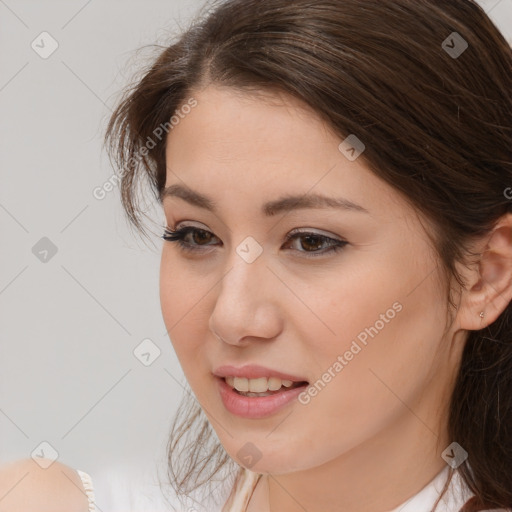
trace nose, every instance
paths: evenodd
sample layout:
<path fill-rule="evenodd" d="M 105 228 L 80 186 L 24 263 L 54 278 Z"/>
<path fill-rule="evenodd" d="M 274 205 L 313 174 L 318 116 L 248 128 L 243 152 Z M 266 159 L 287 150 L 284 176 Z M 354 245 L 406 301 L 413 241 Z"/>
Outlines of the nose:
<path fill-rule="evenodd" d="M 266 265 L 265 259 L 261 256 L 251 263 L 247 263 L 235 253 L 234 257 L 230 260 L 231 266 L 218 285 L 218 292 L 212 313 L 209 320 L 209 326 L 212 332 L 225 343 L 244 346 L 257 339 L 273 339 L 278 335 L 282 327 L 282 317 L 279 304 L 279 287 L 280 281 Z"/>

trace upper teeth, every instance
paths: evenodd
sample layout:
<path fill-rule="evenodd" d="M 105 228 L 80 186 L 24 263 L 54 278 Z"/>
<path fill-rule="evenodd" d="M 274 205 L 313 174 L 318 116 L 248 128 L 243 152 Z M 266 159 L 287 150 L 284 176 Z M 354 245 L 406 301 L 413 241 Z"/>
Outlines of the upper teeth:
<path fill-rule="evenodd" d="M 294 382 L 290 380 L 284 380 L 274 377 L 267 378 L 263 377 L 255 379 L 251 379 L 236 377 L 225 377 L 227 384 L 239 391 L 244 392 L 262 392 L 279 390 L 282 386 L 291 387 Z"/>

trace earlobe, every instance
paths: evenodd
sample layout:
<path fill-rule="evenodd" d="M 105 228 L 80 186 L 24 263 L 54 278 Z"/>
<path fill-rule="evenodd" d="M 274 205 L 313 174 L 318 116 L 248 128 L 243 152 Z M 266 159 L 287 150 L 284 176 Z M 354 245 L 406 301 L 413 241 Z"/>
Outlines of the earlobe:
<path fill-rule="evenodd" d="M 512 299 L 512 214 L 507 214 L 499 219 L 492 231 L 480 242 L 484 247 L 477 265 L 472 269 L 467 281 L 467 288 L 462 291 L 461 299 L 457 314 L 457 320 L 460 328 L 467 330 L 479 330 L 494 322 L 501 314 Z"/>

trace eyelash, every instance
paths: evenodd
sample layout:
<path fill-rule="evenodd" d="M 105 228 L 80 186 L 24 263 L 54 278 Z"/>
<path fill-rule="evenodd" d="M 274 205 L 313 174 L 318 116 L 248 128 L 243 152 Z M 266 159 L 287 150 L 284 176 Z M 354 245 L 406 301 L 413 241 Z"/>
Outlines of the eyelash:
<path fill-rule="evenodd" d="M 177 242 L 180 249 L 189 253 L 197 253 L 206 252 L 202 249 L 199 249 L 200 245 L 196 244 L 192 244 L 183 241 L 187 234 L 199 232 L 204 233 L 209 233 L 215 236 L 210 232 L 206 230 L 189 226 L 187 226 L 175 231 L 168 228 L 165 228 L 164 234 L 160 237 L 164 240 L 170 242 Z M 343 249 L 348 242 L 342 240 L 338 240 L 319 234 L 305 231 L 303 232 L 295 232 L 286 236 L 286 241 L 287 243 L 303 237 L 312 237 L 320 240 L 321 241 L 328 241 L 332 243 L 327 250 L 321 251 L 298 251 L 296 252 L 307 253 L 306 258 L 312 258 L 317 257 L 318 254 L 323 255 L 337 252 Z M 207 244 L 204 246 L 211 245 L 212 244 Z"/>

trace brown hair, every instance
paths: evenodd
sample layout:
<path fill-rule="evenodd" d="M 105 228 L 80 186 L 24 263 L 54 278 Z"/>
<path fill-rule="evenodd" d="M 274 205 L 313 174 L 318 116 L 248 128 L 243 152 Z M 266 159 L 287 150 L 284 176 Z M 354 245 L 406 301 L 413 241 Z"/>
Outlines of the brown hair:
<path fill-rule="evenodd" d="M 343 138 L 354 133 L 367 147 L 362 157 L 373 172 L 392 186 L 429 219 L 435 231 L 435 245 L 447 277 L 455 277 L 460 286 L 465 286 L 454 264 L 466 261 L 470 240 L 490 232 L 498 218 L 512 209 L 504 190 L 511 185 L 512 50 L 502 35 L 474 0 L 227 0 L 212 3 L 212 9 L 201 16 L 172 44 L 164 49 L 132 90 L 128 91 L 110 119 L 105 140 L 111 157 L 122 172 L 120 184 L 122 202 L 130 221 L 145 234 L 138 190 L 142 178 L 147 179 L 158 198 L 166 180 L 165 137 L 147 152 L 141 152 L 158 127 L 165 124 L 195 91 L 212 83 L 247 92 L 272 89 L 290 94 L 306 103 Z M 459 467 L 461 475 L 475 496 L 475 508 L 512 507 L 512 313 L 510 302 L 499 318 L 483 330 L 469 332 L 450 405 L 447 434 L 469 453 L 468 460 Z M 196 403 L 181 422 L 176 418 L 169 443 L 170 480 L 178 494 L 187 493 L 210 480 L 229 459 L 216 441 L 202 453 L 213 433 Z M 191 438 L 180 451 L 177 446 L 199 421 L 200 437 Z M 186 453 L 186 461 L 176 457 Z M 447 297 L 453 307 L 450 289 Z"/>

